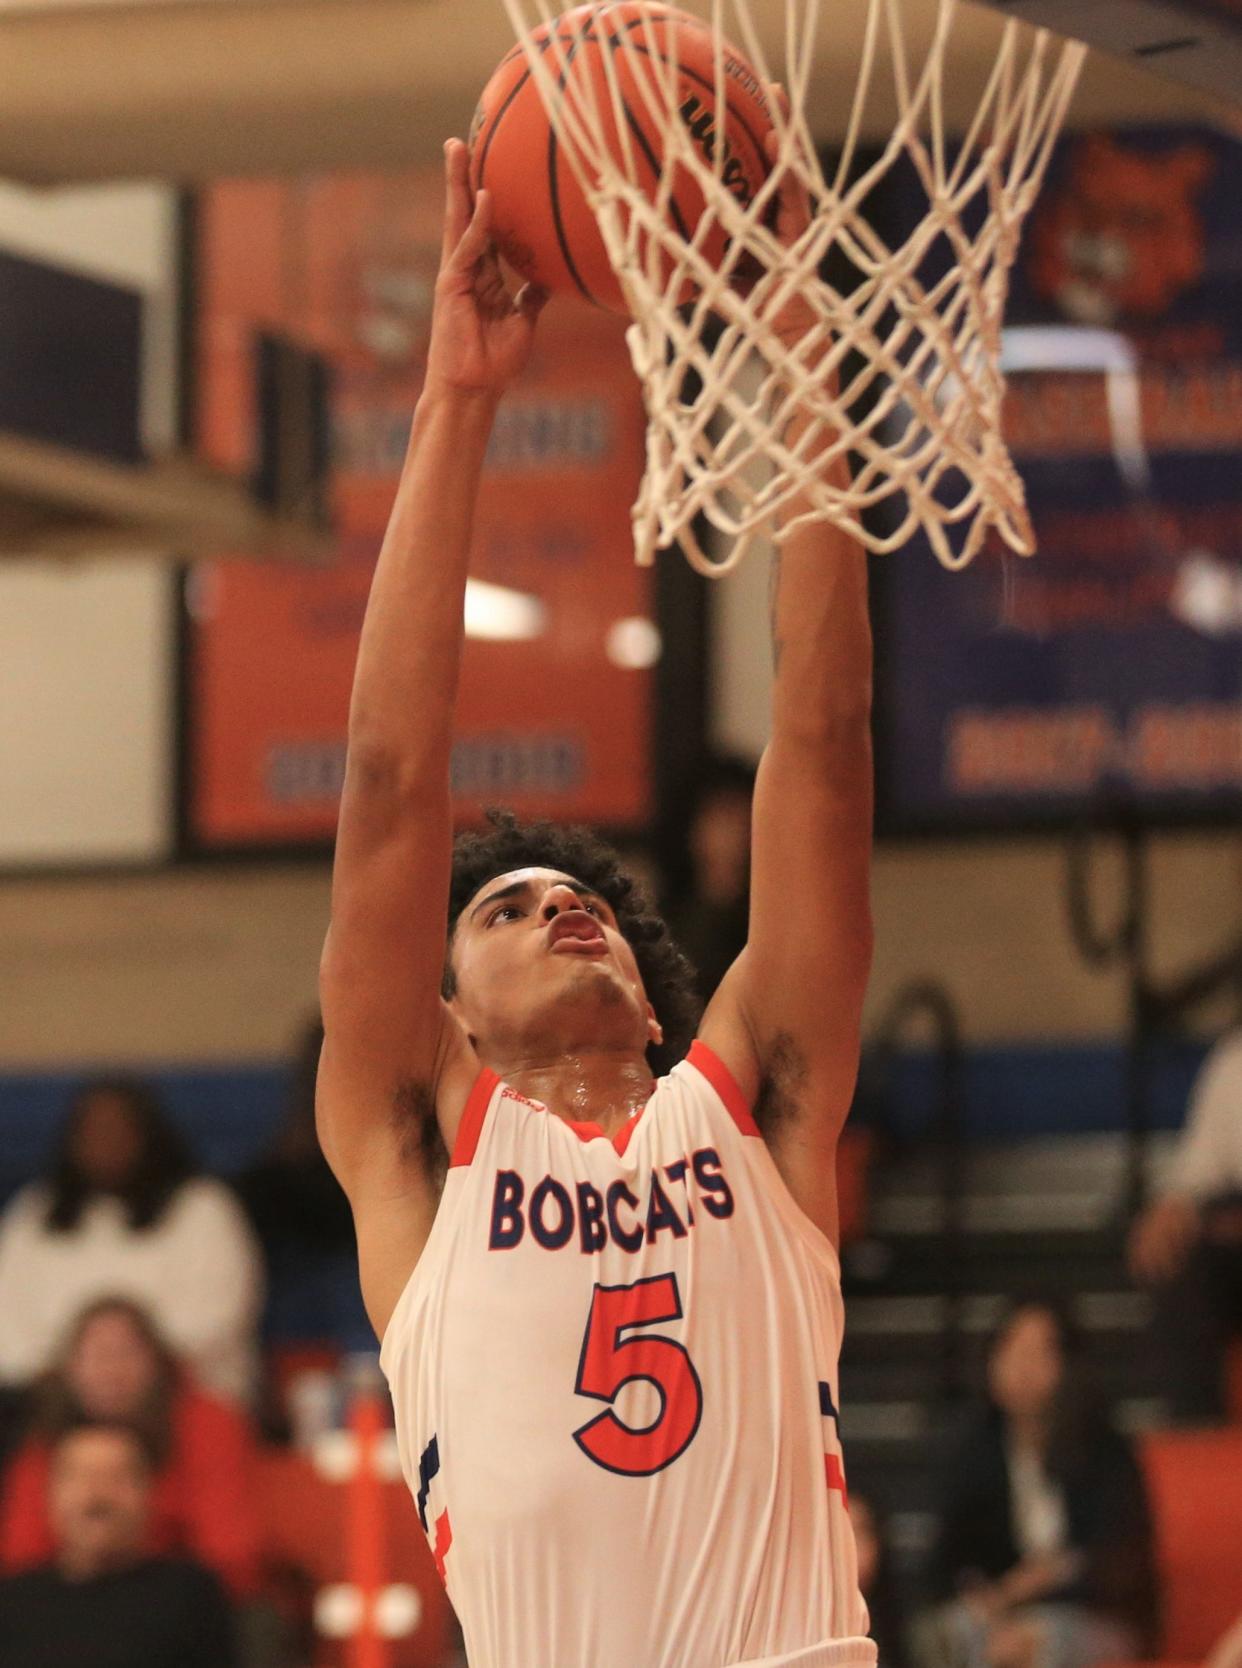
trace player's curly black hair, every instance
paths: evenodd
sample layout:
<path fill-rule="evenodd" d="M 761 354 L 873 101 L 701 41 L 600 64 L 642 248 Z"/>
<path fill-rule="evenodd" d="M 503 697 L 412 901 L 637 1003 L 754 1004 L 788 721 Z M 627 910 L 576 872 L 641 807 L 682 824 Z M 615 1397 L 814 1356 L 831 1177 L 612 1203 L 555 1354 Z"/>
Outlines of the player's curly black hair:
<path fill-rule="evenodd" d="M 657 1073 L 682 1058 L 694 1034 L 701 1011 L 692 969 L 640 887 L 623 871 L 618 853 L 586 827 L 562 827 L 546 821 L 523 823 L 509 810 L 488 809 L 486 831 L 463 833 L 455 841 L 448 915 L 449 945 L 463 908 L 485 883 L 498 875 L 531 866 L 554 869 L 575 878 L 604 898 L 615 914 L 619 930 L 631 946 L 644 987 L 665 1035 L 662 1046 L 648 1048 L 648 1059 Z M 446 954 L 442 989 L 446 1000 L 454 994 L 455 982 L 451 962 Z"/>

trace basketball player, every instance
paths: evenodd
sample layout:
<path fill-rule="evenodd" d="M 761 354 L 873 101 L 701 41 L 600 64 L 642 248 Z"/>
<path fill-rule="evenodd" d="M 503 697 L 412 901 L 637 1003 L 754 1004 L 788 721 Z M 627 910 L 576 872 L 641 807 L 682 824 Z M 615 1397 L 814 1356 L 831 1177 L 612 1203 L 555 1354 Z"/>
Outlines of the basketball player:
<path fill-rule="evenodd" d="M 326 1036 L 318 1091 L 322 1144 L 354 1207 L 364 1294 L 394 1398 L 402 1467 L 462 1626 L 470 1668 L 865 1668 L 874 1662 L 849 1526 L 836 1411 L 842 1309 L 836 1252 L 835 1150 L 854 1084 L 869 954 L 870 647 L 864 555 L 840 535 L 811 529 L 788 540 L 775 582 L 775 720 L 756 786 L 750 941 L 708 1008 L 687 1058 L 654 1083 L 647 1053 L 676 1021 L 678 958 L 594 843 L 506 822 L 453 853 L 448 771 L 473 508 L 497 400 L 526 362 L 542 298 L 529 288 L 511 299 L 491 248 L 487 194 L 471 205 L 465 146 L 449 143 L 444 247 L 424 391 L 366 616 L 357 663 L 322 991 Z M 806 330 L 794 303 L 780 328 Z"/>

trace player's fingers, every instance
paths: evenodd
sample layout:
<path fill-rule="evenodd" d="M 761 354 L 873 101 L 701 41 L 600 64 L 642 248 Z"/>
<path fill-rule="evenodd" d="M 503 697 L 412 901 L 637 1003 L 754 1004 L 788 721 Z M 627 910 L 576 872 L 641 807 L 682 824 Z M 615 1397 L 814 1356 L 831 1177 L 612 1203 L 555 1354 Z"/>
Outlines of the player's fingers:
<path fill-rule="evenodd" d="M 549 299 L 549 293 L 544 287 L 528 281 L 520 290 L 515 301 L 515 306 L 524 316 L 533 321 L 538 318 Z"/>
<path fill-rule="evenodd" d="M 779 134 L 789 129 L 791 125 L 792 110 L 789 96 L 781 81 L 770 81 L 764 84 L 771 101 L 779 110 L 779 120 L 774 131 Z M 805 189 L 799 186 L 809 211 L 810 201 Z M 766 143 L 771 144 L 771 135 Z"/>
<path fill-rule="evenodd" d="M 471 271 L 488 253 L 491 246 L 491 211 L 490 196 L 487 191 L 480 191 L 475 201 L 473 212 L 450 257 L 449 270 L 457 274 Z"/>
<path fill-rule="evenodd" d="M 809 223 L 812 215 L 810 195 L 796 168 L 788 163 L 782 165 L 780 135 L 774 130 L 765 135 L 765 149 L 770 167 L 777 172 L 778 233 L 787 241 L 799 236 Z"/>
<path fill-rule="evenodd" d="M 473 209 L 469 184 L 467 147 L 458 139 L 447 140 L 444 148 L 445 160 L 446 195 L 442 255 L 442 265 L 447 264 L 460 242 L 471 220 Z"/>
<path fill-rule="evenodd" d="M 789 121 L 791 107 L 788 94 L 782 83 L 778 81 L 770 81 L 765 84 L 770 98 L 778 108 L 785 124 Z"/>

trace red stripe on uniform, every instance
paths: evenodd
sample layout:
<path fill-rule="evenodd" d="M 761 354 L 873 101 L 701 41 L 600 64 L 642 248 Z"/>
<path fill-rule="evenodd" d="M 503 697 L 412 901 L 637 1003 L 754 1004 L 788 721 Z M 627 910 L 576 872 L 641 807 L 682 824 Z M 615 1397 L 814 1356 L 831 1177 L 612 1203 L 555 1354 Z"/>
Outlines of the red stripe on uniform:
<path fill-rule="evenodd" d="M 826 1479 L 828 1488 L 839 1492 L 846 1498 L 847 1492 L 845 1478 L 840 1457 L 835 1454 L 830 1453 L 825 1455 L 825 1463 Z"/>
<path fill-rule="evenodd" d="M 719 1097 L 742 1134 L 757 1137 L 760 1133 L 748 1101 L 729 1069 L 707 1045 L 696 1039 L 689 1050 L 687 1060 L 706 1080 Z"/>
<path fill-rule="evenodd" d="M 597 1139 L 607 1139 L 605 1132 L 598 1123 L 578 1121 L 566 1119 L 561 1121 L 584 1143 Z"/>
<path fill-rule="evenodd" d="M 488 1067 L 482 1067 L 470 1091 L 463 1111 L 450 1161 L 450 1167 L 468 1166 L 475 1156 L 488 1106 L 500 1081 L 498 1075 Z"/>
<path fill-rule="evenodd" d="M 446 1582 L 445 1563 L 448 1552 L 451 1548 L 453 1539 L 448 1511 L 446 1509 L 435 1522 L 435 1542 L 433 1550 L 433 1557 L 436 1569 L 442 1584 Z"/>

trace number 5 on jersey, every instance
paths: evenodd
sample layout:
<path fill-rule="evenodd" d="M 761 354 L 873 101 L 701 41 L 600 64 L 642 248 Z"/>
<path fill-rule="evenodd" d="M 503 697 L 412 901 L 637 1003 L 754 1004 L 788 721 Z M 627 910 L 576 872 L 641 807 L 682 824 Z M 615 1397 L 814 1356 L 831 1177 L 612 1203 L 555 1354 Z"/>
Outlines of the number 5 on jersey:
<path fill-rule="evenodd" d="M 671 1273 L 622 1286 L 595 1286 L 584 1339 L 575 1389 L 577 1394 L 612 1405 L 626 1384 L 644 1379 L 655 1387 L 662 1401 L 657 1418 L 643 1430 L 632 1429 L 617 1417 L 611 1406 L 574 1432 L 574 1440 L 590 1459 L 607 1470 L 626 1476 L 649 1476 L 672 1464 L 687 1448 L 697 1432 L 702 1412 L 702 1384 L 683 1345 L 663 1335 L 625 1336 L 638 1328 L 681 1319 L 683 1311 L 675 1275 Z"/>

